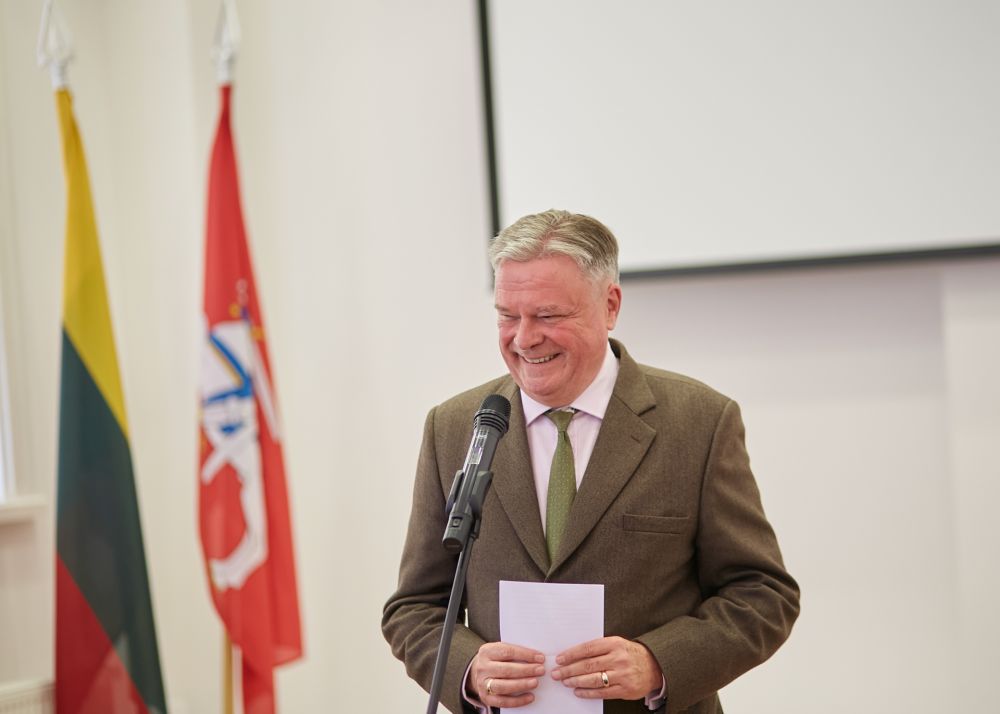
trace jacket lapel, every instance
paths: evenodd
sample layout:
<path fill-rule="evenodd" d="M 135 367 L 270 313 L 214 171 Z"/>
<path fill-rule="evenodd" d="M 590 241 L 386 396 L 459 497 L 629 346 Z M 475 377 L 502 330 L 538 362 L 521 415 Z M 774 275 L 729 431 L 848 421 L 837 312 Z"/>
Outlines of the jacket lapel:
<path fill-rule="evenodd" d="M 526 431 L 525 417 L 519 391 L 512 379 L 508 379 L 498 392 L 509 399 L 511 406 L 509 431 L 498 447 L 494 468 L 493 488 L 503 509 L 512 525 L 518 538 L 536 565 L 543 573 L 549 571 L 549 560 L 540 517 L 540 508 L 537 499 Z"/>
<path fill-rule="evenodd" d="M 559 552 L 552 564 L 552 570 L 558 568 L 582 543 L 633 475 L 650 447 L 657 432 L 639 416 L 655 405 L 655 400 L 638 366 L 617 341 L 612 340 L 612 346 L 620 360 L 618 377 L 593 451 L 576 497 L 573 502 Z M 539 511 L 532 484 L 530 484 L 535 516 Z M 538 527 L 542 553 L 546 553 L 540 523 Z"/>

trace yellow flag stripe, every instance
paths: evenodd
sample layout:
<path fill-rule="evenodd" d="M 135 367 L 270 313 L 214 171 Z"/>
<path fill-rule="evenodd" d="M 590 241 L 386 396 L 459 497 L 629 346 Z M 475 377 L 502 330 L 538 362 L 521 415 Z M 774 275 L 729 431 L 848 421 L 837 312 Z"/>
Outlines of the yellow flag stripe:
<path fill-rule="evenodd" d="M 126 439 L 129 437 L 101 258 L 84 151 L 72 110 L 72 99 L 67 89 L 56 92 L 67 189 L 67 219 L 65 240 L 63 310 L 65 331 L 108 405 Z"/>

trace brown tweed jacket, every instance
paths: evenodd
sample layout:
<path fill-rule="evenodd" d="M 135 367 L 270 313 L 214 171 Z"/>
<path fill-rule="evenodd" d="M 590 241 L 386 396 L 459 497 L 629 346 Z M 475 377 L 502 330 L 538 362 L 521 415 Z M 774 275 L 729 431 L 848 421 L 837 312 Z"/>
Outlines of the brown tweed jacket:
<path fill-rule="evenodd" d="M 409 527 L 401 562 L 398 588 L 384 606 L 383 634 L 411 677 L 428 690 L 457 558 L 440 546 L 446 518 L 444 503 L 456 471 L 461 468 L 471 435 L 472 418 L 485 396 L 495 392 L 508 398 L 512 406 L 509 432 L 500 443 L 493 463 L 494 481 L 484 505 L 481 533 L 472 550 L 465 592 L 467 624 L 456 627 L 443 687 L 442 702 L 451 712 L 462 712 L 461 685 L 467 665 L 483 642 L 499 640 L 498 587 L 499 580 L 598 583 L 605 585 L 605 634 L 638 640 L 648 647 L 661 666 L 667 685 L 667 712 L 721 713 L 717 690 L 772 655 L 789 634 L 799 610 L 799 587 L 784 567 L 775 535 L 765 516 L 744 444 L 744 430 L 737 404 L 691 378 L 636 364 L 619 342 L 610 341 L 620 361 L 619 375 L 592 455 L 573 505 L 559 555 L 549 563 L 533 479 L 519 390 L 508 375 L 450 399 L 428 414 L 417 471 Z M 606 714 L 636 714 L 649 711 L 642 701 L 606 701 Z"/>

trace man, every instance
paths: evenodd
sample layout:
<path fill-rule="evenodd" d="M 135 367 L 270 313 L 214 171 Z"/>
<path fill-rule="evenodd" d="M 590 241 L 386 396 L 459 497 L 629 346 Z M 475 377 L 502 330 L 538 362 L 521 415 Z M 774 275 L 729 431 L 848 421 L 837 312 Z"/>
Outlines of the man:
<path fill-rule="evenodd" d="M 558 210 L 524 217 L 499 234 L 491 246 L 500 349 L 510 374 L 457 396 L 431 410 L 426 422 L 398 588 L 384 608 L 383 633 L 411 676 L 428 690 L 457 558 L 440 545 L 446 522 L 445 503 L 455 472 L 462 467 L 475 412 L 485 396 L 496 392 L 511 401 L 510 427 L 493 460 L 494 481 L 483 508 L 481 535 L 472 549 L 466 585 L 467 626 L 457 625 L 443 685 L 442 701 L 451 712 L 520 707 L 532 702 L 540 677 L 552 677 L 584 698 L 603 698 L 606 714 L 651 711 L 722 712 L 716 691 L 772 654 L 788 636 L 799 609 L 797 585 L 784 568 L 775 536 L 764 515 L 748 458 L 737 404 L 691 378 L 637 364 L 608 333 L 614 328 L 621 304 L 615 237 L 594 218 Z M 499 642 L 498 583 L 502 580 L 605 584 L 605 635 L 560 653 L 551 671 L 545 671 L 543 654 L 516 643 Z"/>

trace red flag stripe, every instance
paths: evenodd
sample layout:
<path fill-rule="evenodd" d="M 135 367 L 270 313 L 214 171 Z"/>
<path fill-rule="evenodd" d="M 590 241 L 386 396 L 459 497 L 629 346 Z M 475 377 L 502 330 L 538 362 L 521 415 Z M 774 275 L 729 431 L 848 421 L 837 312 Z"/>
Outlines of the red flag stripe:
<path fill-rule="evenodd" d="M 58 592 L 56 618 L 60 646 L 56 648 L 56 711 L 62 714 L 108 714 L 112 712 L 133 712 L 137 714 L 146 714 L 148 710 L 132 679 L 100 622 L 61 559 L 56 558 L 56 588 Z"/>

